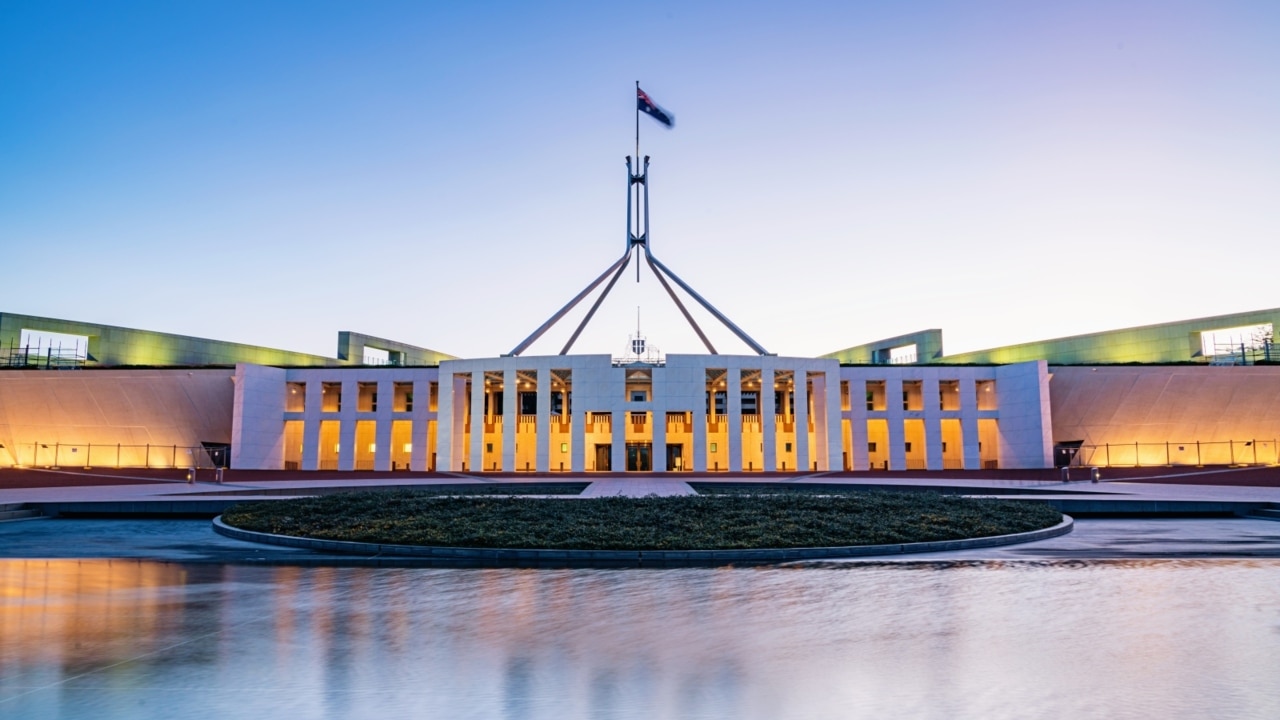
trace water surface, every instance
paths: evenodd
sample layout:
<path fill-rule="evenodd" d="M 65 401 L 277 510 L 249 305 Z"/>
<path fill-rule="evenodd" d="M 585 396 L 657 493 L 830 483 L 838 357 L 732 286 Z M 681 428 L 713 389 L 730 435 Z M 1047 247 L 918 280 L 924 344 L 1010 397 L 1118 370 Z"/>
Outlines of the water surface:
<path fill-rule="evenodd" d="M 740 569 L 605 570 L 503 570 L 253 567 L 238 565 L 162 563 L 136 559 L 0 559 L 0 718 L 392 718 L 537 718 L 1180 717 L 1256 718 L 1280 716 L 1280 562 L 1273 559 L 974 560 L 832 564 Z"/>

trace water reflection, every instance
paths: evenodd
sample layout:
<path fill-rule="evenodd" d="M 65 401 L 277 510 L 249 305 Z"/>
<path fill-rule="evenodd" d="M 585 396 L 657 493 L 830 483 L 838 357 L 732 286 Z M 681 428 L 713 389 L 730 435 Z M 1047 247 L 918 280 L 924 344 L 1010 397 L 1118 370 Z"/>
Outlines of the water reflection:
<path fill-rule="evenodd" d="M 245 717 L 287 712 L 291 718 L 438 717 L 569 718 L 943 716 L 1265 717 L 1280 714 L 1280 694 L 1271 677 L 1280 665 L 1280 563 L 1269 560 L 894 562 L 743 569 L 603 570 L 442 570 L 195 566 L 112 560 L 1 560 L 0 576 L 0 717 Z"/>

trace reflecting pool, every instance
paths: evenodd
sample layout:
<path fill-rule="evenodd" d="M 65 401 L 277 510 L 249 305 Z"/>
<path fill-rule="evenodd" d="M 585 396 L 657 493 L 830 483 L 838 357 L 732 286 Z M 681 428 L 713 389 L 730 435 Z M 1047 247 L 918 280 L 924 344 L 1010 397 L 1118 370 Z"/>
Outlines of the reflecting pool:
<path fill-rule="evenodd" d="M 165 563 L 133 559 L 0 559 L 0 718 L 551 718 L 1180 717 L 1255 718 L 1280 716 L 1280 560 L 983 560 L 837 564 L 738 569 L 606 570 L 485 570 L 268 567 Z"/>

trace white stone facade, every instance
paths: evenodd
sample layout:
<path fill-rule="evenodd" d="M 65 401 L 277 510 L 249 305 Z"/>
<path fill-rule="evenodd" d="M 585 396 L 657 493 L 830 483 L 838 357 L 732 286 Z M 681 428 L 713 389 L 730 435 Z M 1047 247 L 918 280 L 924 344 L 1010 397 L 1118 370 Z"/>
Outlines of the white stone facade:
<path fill-rule="evenodd" d="M 715 472 L 1034 468 L 1053 465 L 1047 370 L 1044 361 L 994 367 L 900 366 L 839 366 L 836 360 L 766 356 L 669 355 L 662 364 L 618 364 L 605 354 L 448 360 L 433 368 L 283 368 L 237 365 L 231 461 L 236 468 L 383 471 L 392 469 L 503 472 L 590 472 L 594 471 Z"/>

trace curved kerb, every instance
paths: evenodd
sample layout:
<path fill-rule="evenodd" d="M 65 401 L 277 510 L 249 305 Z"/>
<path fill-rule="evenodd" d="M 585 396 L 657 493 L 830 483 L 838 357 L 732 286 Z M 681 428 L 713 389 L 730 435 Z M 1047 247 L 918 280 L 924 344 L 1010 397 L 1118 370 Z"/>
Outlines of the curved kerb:
<path fill-rule="evenodd" d="M 640 551 L 594 550 L 508 549 L 403 545 L 324 540 L 243 530 L 224 524 L 220 515 L 211 522 L 216 533 L 239 540 L 355 556 L 342 564 L 499 567 L 598 566 L 660 567 L 775 563 L 784 561 L 884 556 L 912 553 L 952 551 L 1026 543 L 1065 535 L 1073 530 L 1073 518 L 1063 514 L 1063 520 L 1055 526 L 1028 532 L 958 540 L 862 546 L 736 550 Z"/>

